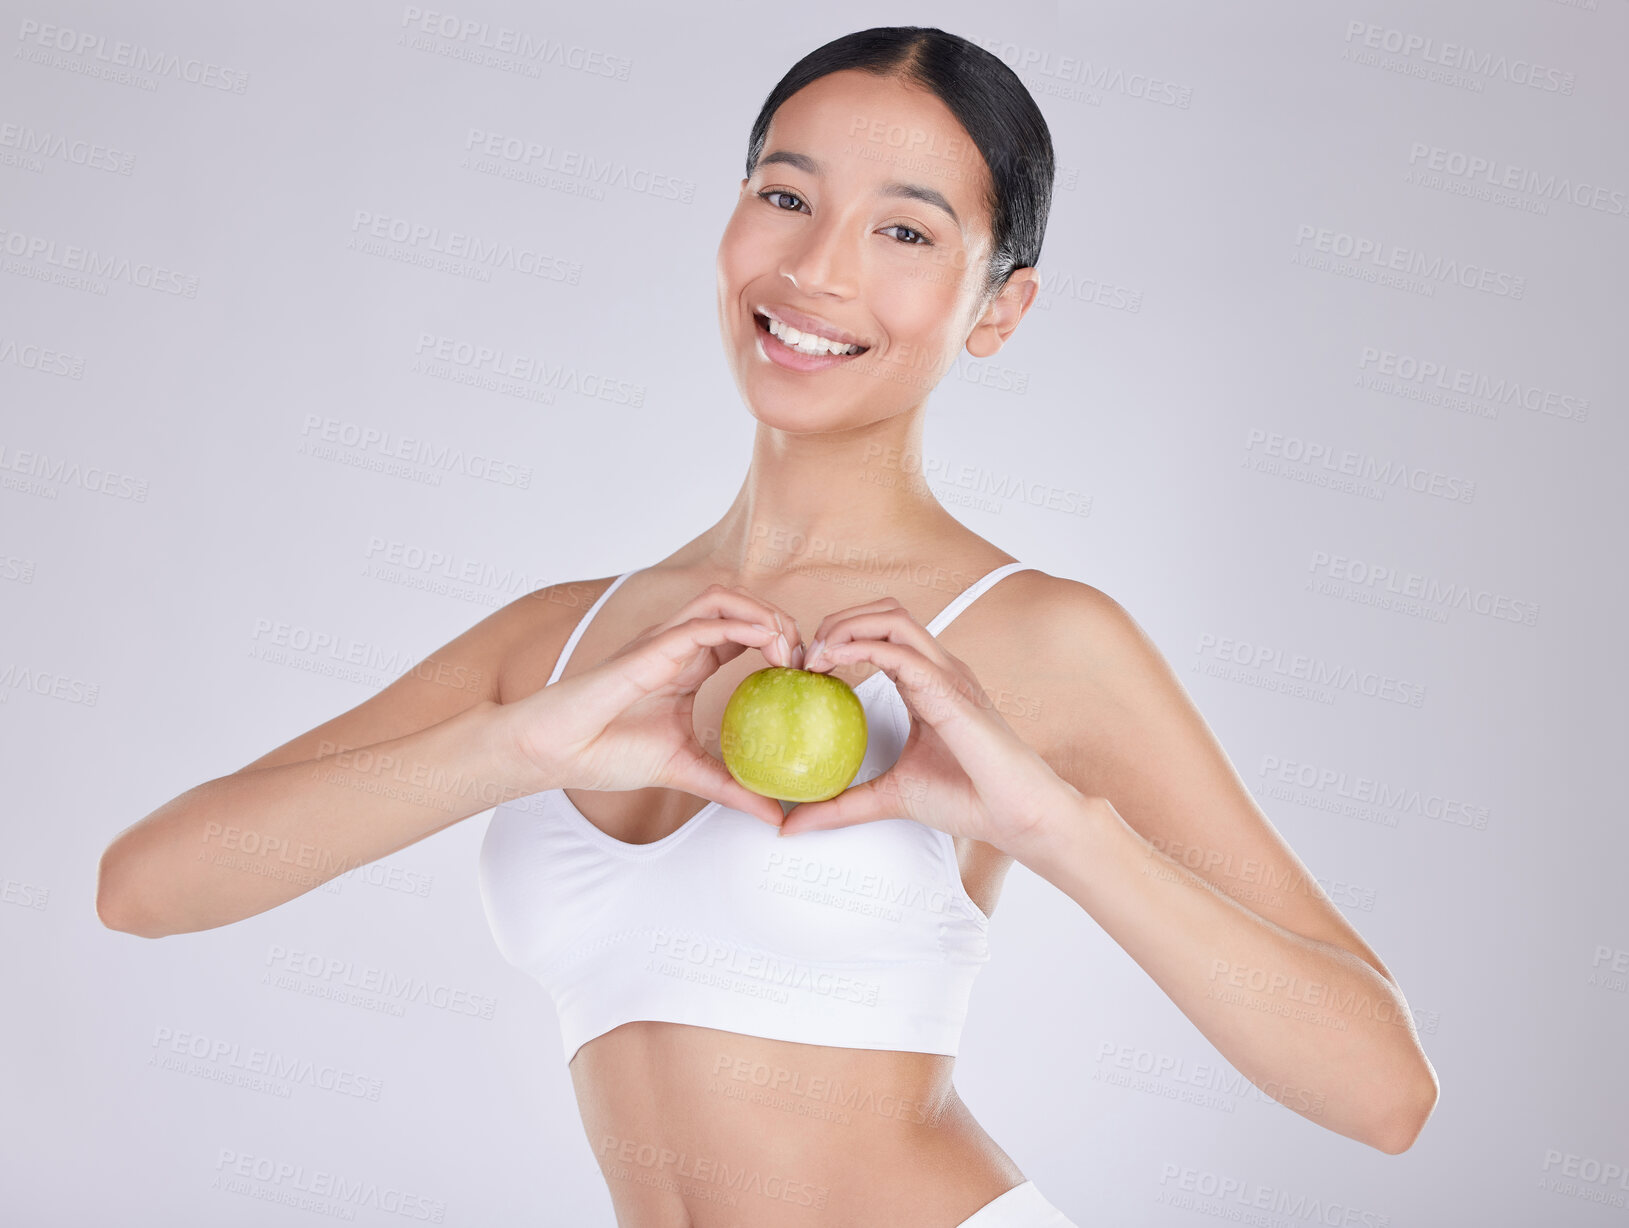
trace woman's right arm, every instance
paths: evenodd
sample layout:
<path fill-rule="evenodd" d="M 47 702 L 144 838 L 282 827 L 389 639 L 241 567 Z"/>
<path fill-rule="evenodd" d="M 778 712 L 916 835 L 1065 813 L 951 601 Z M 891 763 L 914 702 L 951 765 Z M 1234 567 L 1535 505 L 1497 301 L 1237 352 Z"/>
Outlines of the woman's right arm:
<path fill-rule="evenodd" d="M 101 921 L 111 929 L 151 938 L 219 927 L 263 912 L 315 888 L 353 867 L 368 864 L 503 801 L 552 787 L 531 758 L 518 752 L 513 726 L 499 700 L 499 670 L 508 651 L 545 640 L 559 649 L 592 598 L 581 583 L 536 591 L 496 611 L 367 700 L 231 774 L 205 782 L 176 797 L 118 835 L 100 860 L 96 908 Z"/>

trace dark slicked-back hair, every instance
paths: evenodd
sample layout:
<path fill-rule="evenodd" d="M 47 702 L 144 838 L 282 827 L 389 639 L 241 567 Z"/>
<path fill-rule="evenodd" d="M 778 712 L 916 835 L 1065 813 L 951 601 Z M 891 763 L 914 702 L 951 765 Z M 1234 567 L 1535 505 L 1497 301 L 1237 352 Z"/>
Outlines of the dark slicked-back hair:
<path fill-rule="evenodd" d="M 964 38 L 934 27 L 901 26 L 874 28 L 847 34 L 816 48 L 793 65 L 766 98 L 750 133 L 746 162 L 746 176 L 751 177 L 762 154 L 770 122 L 781 105 L 797 91 L 829 73 L 851 69 L 900 78 L 932 92 L 952 112 L 982 156 L 990 175 L 986 203 L 992 223 L 992 247 L 985 294 L 998 292 L 1016 268 L 1037 266 L 1049 213 L 1054 179 L 1054 157 L 1049 127 L 1023 82 L 999 57 Z"/>

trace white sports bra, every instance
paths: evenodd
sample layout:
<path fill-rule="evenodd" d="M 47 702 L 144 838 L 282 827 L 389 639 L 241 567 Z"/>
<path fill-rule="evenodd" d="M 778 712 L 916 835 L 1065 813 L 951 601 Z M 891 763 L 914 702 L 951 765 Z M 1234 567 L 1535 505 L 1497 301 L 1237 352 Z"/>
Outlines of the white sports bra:
<path fill-rule="evenodd" d="M 556 787 L 496 807 L 479 850 L 478 880 L 484 907 L 499 952 L 546 987 L 556 1006 L 567 1064 L 585 1042 L 631 1020 L 659 1020 L 818 1045 L 956 1054 L 974 977 L 988 957 L 988 918 L 964 891 L 951 834 L 904 817 L 785 837 L 756 817 L 712 801 L 667 837 L 645 844 L 628 844 L 599 830 Z M 895 762 L 909 733 L 909 713 L 887 673 L 877 669 L 854 688 L 868 716 L 868 748 L 854 783 L 878 776 Z M 935 636 L 994 582 L 1026 566 L 1017 561 L 992 570 L 955 598 L 925 628 Z M 632 571 L 620 575 L 586 612 L 565 644 L 548 682 L 555 683 L 589 621 Z"/>

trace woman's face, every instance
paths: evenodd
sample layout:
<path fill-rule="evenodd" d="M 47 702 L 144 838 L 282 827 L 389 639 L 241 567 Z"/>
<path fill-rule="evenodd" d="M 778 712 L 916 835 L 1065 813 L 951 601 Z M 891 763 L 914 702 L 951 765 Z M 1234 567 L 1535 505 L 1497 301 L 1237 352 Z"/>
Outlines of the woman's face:
<path fill-rule="evenodd" d="M 991 222 L 985 203 L 989 173 L 976 147 L 942 101 L 925 90 L 861 71 L 847 70 L 824 76 L 787 99 L 773 116 L 758 165 L 743 185 L 717 254 L 720 326 L 737 385 L 757 418 L 781 429 L 826 431 L 864 425 L 918 404 L 950 366 L 975 326 L 990 248 Z M 856 356 L 803 355 L 790 350 L 770 333 L 768 316 L 792 327 L 867 347 Z M 976 343 L 981 357 L 999 348 L 1000 338 L 986 325 Z"/>

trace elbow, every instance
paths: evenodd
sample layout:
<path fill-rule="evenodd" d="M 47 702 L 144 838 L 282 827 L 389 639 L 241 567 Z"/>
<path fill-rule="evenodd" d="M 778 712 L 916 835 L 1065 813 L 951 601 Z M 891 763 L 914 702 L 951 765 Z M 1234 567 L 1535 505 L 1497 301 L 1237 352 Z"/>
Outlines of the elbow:
<path fill-rule="evenodd" d="M 125 901 L 107 886 L 105 880 L 98 888 L 95 900 L 96 915 L 103 926 L 111 931 L 137 934 L 139 930 Z"/>
<path fill-rule="evenodd" d="M 1424 1062 L 1423 1080 L 1410 1098 L 1393 1110 L 1381 1128 L 1368 1141 L 1379 1150 L 1390 1155 L 1400 1155 L 1411 1148 L 1435 1109 L 1440 1089 L 1435 1073 L 1428 1062 Z"/>
<path fill-rule="evenodd" d="M 116 863 L 110 859 L 111 847 L 103 856 L 99 864 L 95 904 L 96 915 L 103 926 L 110 930 L 148 938 L 162 937 L 169 932 L 153 924 L 153 918 L 144 916 L 139 908 L 134 905 L 128 886 L 114 870 Z"/>
<path fill-rule="evenodd" d="M 125 910 L 123 906 L 122 893 L 117 889 L 112 860 L 113 845 L 103 853 L 98 865 L 95 899 L 95 910 L 98 918 L 105 928 L 116 931 L 125 931 Z"/>
<path fill-rule="evenodd" d="M 99 895 L 97 902 L 97 914 L 99 919 L 107 929 L 150 939 L 166 936 L 170 931 L 145 922 L 135 915 L 120 911 L 116 907 L 105 903 Z"/>

